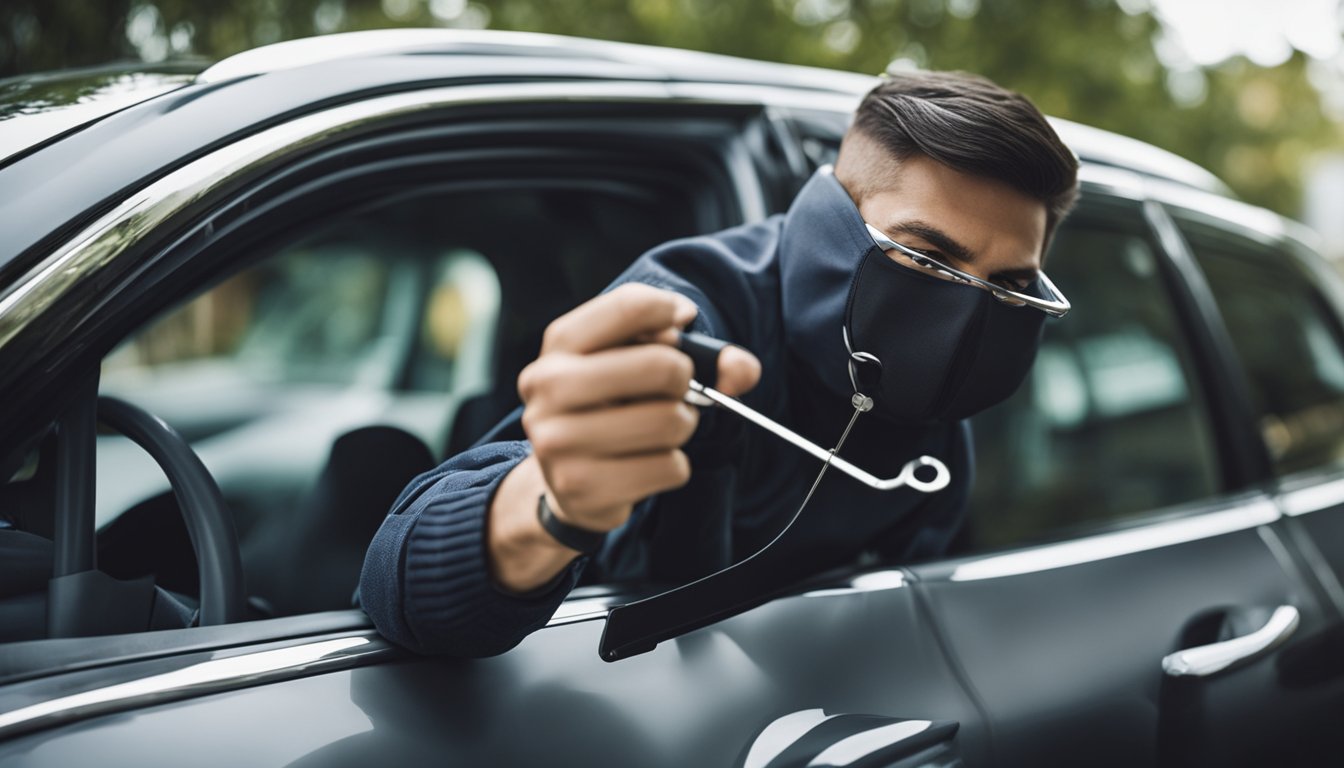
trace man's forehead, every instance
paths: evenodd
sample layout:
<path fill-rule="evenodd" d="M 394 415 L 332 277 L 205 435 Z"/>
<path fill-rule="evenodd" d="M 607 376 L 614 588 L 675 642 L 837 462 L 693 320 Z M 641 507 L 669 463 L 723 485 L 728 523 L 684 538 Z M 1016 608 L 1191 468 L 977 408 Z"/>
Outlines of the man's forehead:
<path fill-rule="evenodd" d="M 942 209 L 932 209 L 918 205 L 918 199 L 907 199 L 888 205 L 878 196 L 859 209 L 866 220 L 897 241 L 907 245 L 932 248 L 965 264 L 972 264 L 995 270 L 1040 269 L 1043 257 L 1044 221 L 1043 207 L 1039 223 L 1030 221 L 1029 214 L 1021 217 L 984 215 L 984 210 L 960 206 Z"/>
<path fill-rule="evenodd" d="M 1046 229 L 1047 205 L 997 180 L 965 174 L 921 156 L 916 156 L 901 162 L 898 176 L 890 186 L 868 192 L 858 206 L 865 220 L 889 234 L 921 238 L 943 250 L 948 250 L 949 243 L 932 243 L 929 238 L 951 241 L 949 255 L 969 261 L 989 261 L 998 269 L 1039 268 Z"/>

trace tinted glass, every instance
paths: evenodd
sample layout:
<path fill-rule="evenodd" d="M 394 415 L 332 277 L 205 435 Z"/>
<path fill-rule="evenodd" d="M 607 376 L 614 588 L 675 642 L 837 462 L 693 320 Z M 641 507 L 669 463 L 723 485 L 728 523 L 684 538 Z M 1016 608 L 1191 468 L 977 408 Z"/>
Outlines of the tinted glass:
<path fill-rule="evenodd" d="M 1010 400 L 974 419 L 978 479 L 972 495 L 970 535 L 974 548 L 983 549 L 1057 538 L 1214 493 L 1218 482 L 1211 430 L 1155 247 L 1132 209 L 1075 214 L 1058 233 L 1046 262 L 1046 270 L 1075 307 L 1065 318 L 1049 321 L 1034 371 Z"/>
<path fill-rule="evenodd" d="M 637 254 L 661 241 L 695 231 L 694 198 L 687 192 L 576 183 L 562 187 L 510 188 L 406 197 L 378 208 L 333 216 L 299 236 L 291 235 L 235 255 L 254 264 L 133 334 L 104 360 L 101 389 L 144 407 L 174 426 L 192 442 L 241 516 L 260 517 L 259 508 L 284 507 L 315 478 L 340 435 L 371 424 L 396 426 L 418 437 L 437 458 L 466 447 L 517 405 L 516 375 L 536 355 L 545 323 L 604 288 Z M 163 476 L 144 453 L 120 437 L 100 437 L 97 503 L 102 522 L 165 490 Z"/>
<path fill-rule="evenodd" d="M 1287 473 L 1344 462 L 1344 343 L 1338 318 L 1308 272 L 1289 254 L 1202 224 L 1178 219 L 1180 226 L 1211 287 L 1235 349 L 1246 372 L 1260 431 L 1278 471 Z"/>
<path fill-rule="evenodd" d="M 459 378 L 488 381 L 489 339 L 500 309 L 499 278 L 482 254 L 459 248 L 411 250 L 393 238 L 380 242 L 377 231 L 357 232 L 343 225 L 281 249 L 274 257 L 229 279 L 131 337 L 103 362 L 103 390 L 140 398 L 152 392 L 177 393 L 196 399 L 192 411 L 210 410 L 211 398 L 201 397 L 211 383 L 235 391 L 240 387 L 269 388 L 271 397 L 299 389 L 396 388 L 407 364 L 413 367 L 412 388 L 449 392 Z M 181 428 L 193 433 L 189 420 Z"/>

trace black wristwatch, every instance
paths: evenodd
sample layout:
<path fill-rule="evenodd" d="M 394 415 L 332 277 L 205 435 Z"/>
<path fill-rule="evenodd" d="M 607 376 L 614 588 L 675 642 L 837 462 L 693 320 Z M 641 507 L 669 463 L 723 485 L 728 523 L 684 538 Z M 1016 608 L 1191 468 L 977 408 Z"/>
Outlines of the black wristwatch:
<path fill-rule="evenodd" d="M 537 510 L 538 519 L 543 528 L 558 542 L 585 555 L 591 555 L 599 551 L 606 539 L 606 533 L 586 529 L 571 525 L 557 518 L 547 502 L 546 494 L 542 493 L 539 498 Z"/>

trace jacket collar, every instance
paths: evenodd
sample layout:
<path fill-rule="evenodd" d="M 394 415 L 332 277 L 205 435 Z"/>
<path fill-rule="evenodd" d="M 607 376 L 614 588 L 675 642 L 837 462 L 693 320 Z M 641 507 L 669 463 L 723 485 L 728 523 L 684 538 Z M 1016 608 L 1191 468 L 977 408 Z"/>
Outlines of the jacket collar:
<path fill-rule="evenodd" d="M 864 258 L 876 245 L 867 233 L 862 217 L 848 193 L 835 177 L 831 165 L 818 169 L 796 197 L 786 215 L 782 230 L 780 248 L 781 304 L 786 343 L 792 355 L 815 373 L 825 387 L 848 402 L 851 386 L 848 376 L 848 353 L 844 339 L 847 310 L 855 277 Z"/>

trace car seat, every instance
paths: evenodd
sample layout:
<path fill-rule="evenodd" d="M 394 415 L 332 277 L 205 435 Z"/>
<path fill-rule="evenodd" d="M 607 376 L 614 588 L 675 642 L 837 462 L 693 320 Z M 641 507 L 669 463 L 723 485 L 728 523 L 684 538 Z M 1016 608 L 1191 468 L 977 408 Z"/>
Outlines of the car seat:
<path fill-rule="evenodd" d="M 291 515 L 276 515 L 260 521 L 255 532 L 243 542 L 242 553 L 249 594 L 265 600 L 278 616 L 349 608 L 367 546 L 398 495 L 412 478 L 436 466 L 430 452 L 422 440 L 396 427 L 370 426 L 344 434 L 333 443 L 330 455 L 312 490 L 296 504 Z"/>

